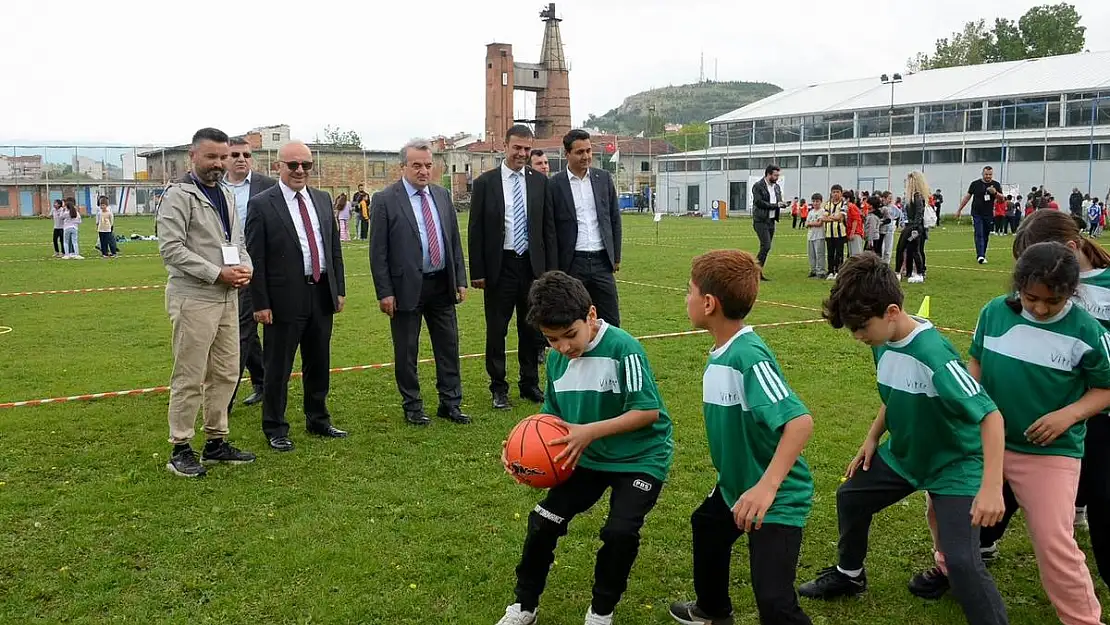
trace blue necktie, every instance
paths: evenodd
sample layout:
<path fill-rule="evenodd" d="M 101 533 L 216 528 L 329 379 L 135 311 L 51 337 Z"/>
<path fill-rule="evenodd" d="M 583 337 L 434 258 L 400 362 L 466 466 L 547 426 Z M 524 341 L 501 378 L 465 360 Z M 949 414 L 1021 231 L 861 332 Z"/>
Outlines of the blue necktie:
<path fill-rule="evenodd" d="M 528 230 L 524 196 L 521 181 L 523 177 L 523 173 L 519 172 L 513 174 L 513 242 L 512 247 L 517 254 L 521 255 L 528 250 Z"/>

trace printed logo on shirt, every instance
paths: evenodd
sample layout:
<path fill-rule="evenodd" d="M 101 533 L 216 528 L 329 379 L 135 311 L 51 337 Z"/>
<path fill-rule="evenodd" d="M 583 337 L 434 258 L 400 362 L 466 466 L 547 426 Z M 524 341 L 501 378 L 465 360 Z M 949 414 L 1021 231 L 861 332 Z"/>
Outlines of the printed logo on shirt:
<path fill-rule="evenodd" d="M 707 404 L 727 407 L 739 405 L 747 411 L 747 404 L 743 392 L 743 378 L 740 372 L 730 367 L 717 364 L 709 364 L 703 375 L 703 403 Z"/>
<path fill-rule="evenodd" d="M 618 374 L 619 361 L 611 358 L 601 357 L 582 356 L 571 360 L 562 376 L 552 382 L 556 393 L 569 392 L 591 392 L 612 393 L 616 394 L 620 392 L 620 378 Z"/>
<path fill-rule="evenodd" d="M 632 486 L 645 492 L 650 492 L 652 489 L 652 484 L 644 480 L 640 479 L 633 480 Z"/>

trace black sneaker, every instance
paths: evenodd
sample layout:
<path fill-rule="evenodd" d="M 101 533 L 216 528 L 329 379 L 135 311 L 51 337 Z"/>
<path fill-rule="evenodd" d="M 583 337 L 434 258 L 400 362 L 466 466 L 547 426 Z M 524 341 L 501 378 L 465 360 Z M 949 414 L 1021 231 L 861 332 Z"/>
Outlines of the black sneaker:
<path fill-rule="evenodd" d="M 177 476 L 190 478 L 197 477 L 201 477 L 206 474 L 206 470 L 203 465 L 199 462 L 197 454 L 193 449 L 187 447 L 173 454 L 165 467 Z"/>
<path fill-rule="evenodd" d="M 253 453 L 246 451 L 242 451 L 230 445 L 226 440 L 212 450 L 207 445 L 202 456 L 202 461 L 206 464 L 218 463 L 237 464 L 246 464 L 254 461 L 256 457 Z"/>
<path fill-rule="evenodd" d="M 981 558 L 985 564 L 989 564 L 997 560 L 1000 556 L 998 542 L 996 541 L 987 547 L 981 547 L 980 552 Z"/>
<path fill-rule="evenodd" d="M 920 598 L 933 600 L 941 598 L 950 588 L 949 579 L 937 566 L 917 574 L 911 579 L 908 585 L 909 592 L 915 596 Z"/>
<path fill-rule="evenodd" d="M 674 620 L 685 625 L 734 625 L 734 618 L 730 615 L 726 617 L 718 618 L 712 618 L 708 616 L 698 608 L 696 601 L 689 601 L 687 602 L 676 602 L 671 605 L 669 612 Z"/>
<path fill-rule="evenodd" d="M 866 571 L 854 578 L 842 573 L 834 566 L 820 570 L 818 575 L 814 580 L 801 585 L 798 589 L 800 595 L 807 598 L 825 600 L 858 595 L 867 589 Z"/>

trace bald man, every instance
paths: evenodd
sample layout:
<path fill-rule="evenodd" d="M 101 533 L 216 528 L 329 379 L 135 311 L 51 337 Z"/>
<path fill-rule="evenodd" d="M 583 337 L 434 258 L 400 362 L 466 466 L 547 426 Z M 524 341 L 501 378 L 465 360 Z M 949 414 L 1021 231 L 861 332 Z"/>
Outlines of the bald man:
<path fill-rule="evenodd" d="M 256 266 L 251 288 L 255 319 L 263 325 L 263 349 L 266 373 L 263 387 L 262 427 L 272 449 L 283 453 L 294 449 L 285 415 L 290 374 L 298 347 L 301 351 L 306 429 L 310 434 L 330 438 L 344 438 L 348 433 L 334 427 L 325 403 L 329 388 L 330 346 L 334 314 L 342 311 L 345 301 L 345 282 L 339 235 L 331 211 L 332 201 L 327 193 L 307 186 L 314 164 L 312 152 L 302 142 L 291 142 L 281 147 L 278 154 L 279 184 L 249 199 L 245 244 Z"/>

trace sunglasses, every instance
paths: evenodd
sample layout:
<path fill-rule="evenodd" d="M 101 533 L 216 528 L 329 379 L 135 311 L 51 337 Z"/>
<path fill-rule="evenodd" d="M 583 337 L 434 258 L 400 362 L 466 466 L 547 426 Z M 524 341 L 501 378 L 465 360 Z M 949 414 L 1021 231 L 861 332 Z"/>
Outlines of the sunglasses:
<path fill-rule="evenodd" d="M 301 166 L 306 172 L 311 170 L 313 166 L 313 161 L 283 161 L 285 166 L 292 171 L 297 171 Z"/>
<path fill-rule="evenodd" d="M 252 152 L 231 152 L 230 155 L 231 158 L 236 159 L 241 156 L 246 159 L 252 158 Z"/>

